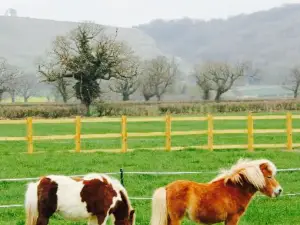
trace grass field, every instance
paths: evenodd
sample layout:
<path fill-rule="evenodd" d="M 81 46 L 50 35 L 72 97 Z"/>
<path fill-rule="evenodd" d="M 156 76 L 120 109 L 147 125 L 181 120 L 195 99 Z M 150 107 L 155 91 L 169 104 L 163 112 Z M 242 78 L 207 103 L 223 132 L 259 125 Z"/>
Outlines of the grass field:
<path fill-rule="evenodd" d="M 42 141 L 35 143 L 35 150 L 48 152 L 44 154 L 25 155 L 21 153 L 26 151 L 26 142 L 0 142 L 0 178 L 35 177 L 47 174 L 84 174 L 90 172 L 118 172 L 121 167 L 126 171 L 215 171 L 222 167 L 229 167 L 241 157 L 258 158 L 267 158 L 271 160 L 280 168 L 291 168 L 300 167 L 300 155 L 299 151 L 287 152 L 279 150 L 258 150 L 251 153 L 244 150 L 220 150 L 213 152 L 209 152 L 202 150 L 189 150 L 169 152 L 140 150 L 123 154 L 101 153 L 84 154 L 66 153 L 56 153 L 52 151 L 74 149 L 74 141 Z M 245 225 L 261 224 L 284 225 L 298 224 L 300 219 L 300 196 L 289 197 L 283 196 L 277 199 L 271 199 L 257 196 L 251 203 L 249 208 L 240 224 Z M 213 178 L 215 174 L 155 176 L 151 175 L 135 175 L 125 174 L 125 185 L 131 197 L 151 197 L 153 190 L 158 187 L 176 179 L 189 179 L 201 182 L 207 182 Z M 24 196 L 26 182 L 0 182 L 0 205 L 13 204 L 23 204 Z M 34 129 L 34 135 L 44 135 L 73 134 L 75 129 L 73 124 L 35 124 Z M 280 172 L 277 177 L 284 189 L 284 193 L 295 193 L 300 192 L 299 172 Z M 19 225 L 24 224 L 23 208 L 14 208 L 6 209 L 0 208 L 0 225 L 15 224 Z M 120 123 L 89 123 L 82 126 L 82 133 L 95 133 L 120 132 Z M 149 224 L 150 212 L 150 200 L 131 200 L 137 212 L 137 225 Z M 160 147 L 164 146 L 164 137 L 158 138 L 139 138 L 129 139 L 129 148 L 137 148 Z M 82 142 L 82 149 L 120 148 L 120 139 L 104 140 L 86 140 Z M 172 138 L 172 146 L 205 145 L 207 140 L 206 136 L 185 136 Z M 147 132 L 164 130 L 164 123 L 128 123 L 128 132 Z M 247 135 L 217 135 L 214 140 L 216 144 L 242 144 L 247 142 Z M 0 136 L 25 136 L 26 130 L 24 125 L 0 125 Z M 207 129 L 206 122 L 173 122 L 172 130 L 192 130 Z M 286 137 L 281 134 L 261 134 L 255 136 L 255 143 L 285 143 Z M 246 127 L 246 121 L 215 121 L 215 129 L 242 129 Z M 255 128 L 262 129 L 285 128 L 285 120 L 277 121 L 255 121 Z M 85 221 L 74 222 L 70 221 L 65 221 L 57 215 L 50 224 L 86 224 Z M 294 121 L 293 128 L 300 128 L 300 121 Z M 294 142 L 300 142 L 299 137 L 294 134 Z M 183 224 L 193 224 L 187 221 Z"/>

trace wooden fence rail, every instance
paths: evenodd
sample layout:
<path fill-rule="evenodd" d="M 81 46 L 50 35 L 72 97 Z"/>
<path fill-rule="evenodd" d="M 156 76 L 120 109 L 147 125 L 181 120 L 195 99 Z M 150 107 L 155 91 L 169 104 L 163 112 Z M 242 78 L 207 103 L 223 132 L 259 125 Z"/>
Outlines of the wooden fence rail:
<path fill-rule="evenodd" d="M 300 119 L 300 115 L 293 115 L 289 112 L 285 115 L 261 115 L 254 116 L 250 113 L 246 116 L 219 116 L 213 117 L 210 113 L 205 117 L 171 117 L 170 113 L 163 117 L 147 117 L 127 118 L 125 115 L 120 118 L 82 118 L 78 116 L 74 119 L 33 119 L 30 117 L 25 120 L 0 120 L 0 124 L 26 124 L 27 128 L 27 137 L 0 137 L 0 141 L 27 141 L 28 147 L 28 153 L 31 154 L 34 152 L 34 147 L 33 142 L 37 140 L 66 140 L 75 139 L 75 152 L 81 152 L 81 139 L 90 139 L 121 138 L 122 147 L 120 151 L 124 153 L 128 151 L 128 137 L 142 137 L 165 136 L 165 147 L 156 149 L 164 149 L 168 151 L 185 148 L 183 147 L 171 147 L 171 136 L 198 135 L 207 135 L 207 145 L 201 146 L 189 146 L 189 147 L 201 149 L 207 149 L 211 151 L 215 149 L 247 149 L 252 152 L 255 148 L 286 148 L 287 150 L 291 150 L 295 147 L 300 147 L 300 143 L 293 143 L 293 133 L 300 133 L 300 129 L 293 129 L 292 126 L 293 119 Z M 49 124 L 51 123 L 75 123 L 75 134 L 63 135 L 39 136 L 33 136 L 33 124 Z M 96 122 L 100 123 L 117 122 L 121 122 L 121 133 L 92 134 L 81 134 L 81 127 L 82 123 L 94 123 Z M 130 122 L 165 122 L 165 132 L 127 133 L 127 123 Z M 230 145 L 214 145 L 214 134 L 247 134 L 248 140 L 248 144 Z M 207 121 L 207 130 L 179 131 L 172 131 L 171 129 L 172 121 Z M 286 133 L 286 143 L 278 144 L 254 144 L 254 134 L 261 134 L 264 133 Z M 247 120 L 247 128 L 243 129 L 214 130 L 214 122 L 219 120 Z M 286 129 L 254 129 L 254 120 L 286 120 Z"/>

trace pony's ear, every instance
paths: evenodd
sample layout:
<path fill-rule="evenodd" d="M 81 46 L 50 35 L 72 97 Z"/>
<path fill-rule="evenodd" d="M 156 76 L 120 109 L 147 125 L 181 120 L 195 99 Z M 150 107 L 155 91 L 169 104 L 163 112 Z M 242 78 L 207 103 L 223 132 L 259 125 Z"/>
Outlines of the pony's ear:
<path fill-rule="evenodd" d="M 260 164 L 260 169 L 263 170 L 267 170 L 269 166 L 268 165 L 267 163 L 264 163 Z"/>
<path fill-rule="evenodd" d="M 130 218 L 133 218 L 135 211 L 133 208 L 130 212 L 130 216 L 129 214 Z"/>
<path fill-rule="evenodd" d="M 272 172 L 269 167 L 268 163 L 262 163 L 261 165 L 260 163 L 260 168 L 261 172 L 265 175 L 268 174 L 272 174 Z"/>
<path fill-rule="evenodd" d="M 133 225 L 134 221 L 134 217 L 135 211 L 133 208 L 130 212 L 129 217 L 129 219 L 132 223 Z"/>

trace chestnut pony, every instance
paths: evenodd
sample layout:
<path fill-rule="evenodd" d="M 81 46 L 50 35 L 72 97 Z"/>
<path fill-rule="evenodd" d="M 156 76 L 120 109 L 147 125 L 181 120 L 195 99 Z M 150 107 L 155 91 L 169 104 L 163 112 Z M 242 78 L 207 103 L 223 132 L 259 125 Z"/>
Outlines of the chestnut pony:
<path fill-rule="evenodd" d="M 269 197 L 278 197 L 282 191 L 281 187 L 274 177 L 276 173 L 276 168 L 274 164 L 268 160 L 263 159 L 259 160 L 253 160 L 241 159 L 228 170 L 222 170 L 220 174 L 214 179 L 208 183 L 198 183 L 186 180 L 178 180 L 155 190 L 152 199 L 152 210 L 151 225 L 180 225 L 183 218 L 186 216 L 192 221 L 203 224 L 213 224 L 223 222 L 227 225 L 237 225 L 241 217 L 245 212 L 250 201 L 256 192 L 258 191 Z"/>
<path fill-rule="evenodd" d="M 26 225 L 47 225 L 51 216 L 55 213 L 61 214 L 64 218 L 73 220 L 88 219 L 88 225 L 105 225 L 108 218 L 110 215 L 115 225 L 134 225 L 135 219 L 135 212 L 131 205 L 126 191 L 119 181 L 111 177 L 101 174 L 89 174 L 81 178 L 71 178 L 67 176 L 57 175 L 51 175 L 40 178 L 36 183 L 29 183 L 26 193 L 25 198 Z"/>

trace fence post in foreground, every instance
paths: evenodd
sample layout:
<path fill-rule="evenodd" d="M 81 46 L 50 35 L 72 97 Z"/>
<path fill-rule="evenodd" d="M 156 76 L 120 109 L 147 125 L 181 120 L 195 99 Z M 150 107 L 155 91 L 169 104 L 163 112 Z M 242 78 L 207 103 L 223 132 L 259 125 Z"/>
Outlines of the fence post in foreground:
<path fill-rule="evenodd" d="M 293 140 L 292 125 L 292 115 L 289 111 L 286 116 L 286 124 L 287 140 L 287 150 L 292 150 L 293 146 Z"/>
<path fill-rule="evenodd" d="M 124 172 L 122 168 L 120 170 L 120 179 L 121 183 L 125 188 L 124 181 Z"/>
<path fill-rule="evenodd" d="M 207 143 L 208 147 L 208 150 L 212 151 L 213 149 L 213 116 L 210 114 L 209 113 L 207 118 L 208 122 L 208 139 Z"/>
<path fill-rule="evenodd" d="M 122 153 L 128 152 L 127 151 L 127 118 L 124 114 L 122 117 L 121 124 L 121 129 L 122 145 Z"/>
<path fill-rule="evenodd" d="M 249 151 L 253 151 L 254 149 L 254 138 L 253 134 L 254 132 L 254 128 L 253 117 L 251 112 L 249 112 L 248 115 L 248 124 L 247 128 L 248 132 L 248 149 Z"/>
<path fill-rule="evenodd" d="M 32 121 L 32 117 L 28 117 L 27 120 L 27 135 L 28 149 L 28 153 L 31 154 L 33 153 L 33 130 Z"/>
<path fill-rule="evenodd" d="M 76 116 L 75 123 L 76 123 L 76 127 L 75 142 L 75 150 L 76 152 L 80 152 L 81 150 L 81 118 L 80 116 Z"/>
<path fill-rule="evenodd" d="M 165 124 L 166 122 L 165 126 L 165 130 L 166 140 L 165 145 L 166 151 L 171 151 L 171 116 L 169 112 L 167 112 L 166 117 Z"/>

